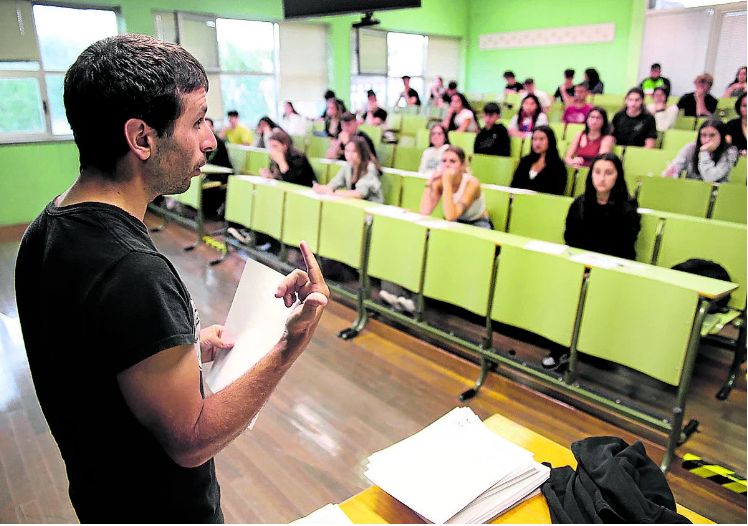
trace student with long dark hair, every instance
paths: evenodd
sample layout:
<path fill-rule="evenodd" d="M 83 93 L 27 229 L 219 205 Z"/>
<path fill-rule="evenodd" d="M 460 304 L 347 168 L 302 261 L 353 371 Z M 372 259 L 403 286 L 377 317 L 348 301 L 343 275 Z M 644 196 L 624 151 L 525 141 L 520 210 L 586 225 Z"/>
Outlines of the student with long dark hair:
<path fill-rule="evenodd" d="M 678 177 L 685 169 L 687 179 L 698 179 L 710 182 L 727 182 L 731 169 L 735 165 L 738 155 L 737 149 L 726 141 L 727 131 L 726 125 L 717 119 L 708 119 L 700 126 L 696 142 L 685 145 L 680 151 L 675 159 L 662 175 L 672 177 Z"/>
<path fill-rule="evenodd" d="M 726 130 L 728 138 L 731 144 L 737 148 L 740 155 L 746 156 L 746 93 L 744 93 L 736 99 L 735 110 L 738 116 L 738 117 L 730 121 L 726 125 Z"/>
<path fill-rule="evenodd" d="M 463 131 L 478 132 L 477 120 L 471 106 L 463 94 L 459 93 L 455 93 L 451 98 L 451 100 L 448 111 L 441 124 L 449 131 Z"/>
<path fill-rule="evenodd" d="M 269 116 L 264 116 L 259 119 L 255 132 L 255 138 L 252 146 L 263 148 L 267 148 L 267 142 L 270 136 L 275 130 L 280 128 Z"/>
<path fill-rule="evenodd" d="M 290 136 L 278 128 L 268 139 L 268 148 L 270 156 L 269 167 L 260 170 L 260 175 L 265 178 L 275 179 L 304 186 L 312 187 L 317 178 L 305 154 L 294 147 Z"/>
<path fill-rule="evenodd" d="M 571 246 L 622 258 L 635 259 L 635 243 L 640 227 L 640 218 L 637 211 L 638 205 L 636 199 L 630 196 L 625 179 L 621 160 L 614 153 L 607 153 L 595 158 L 586 181 L 584 194 L 576 198 L 570 206 L 566 219 L 565 242 Z"/>
<path fill-rule="evenodd" d="M 528 94 L 523 99 L 521 103 L 520 108 L 510 121 L 508 128 L 508 132 L 510 136 L 524 138 L 530 136 L 535 127 L 549 124 L 547 117 L 542 111 L 542 107 L 538 98 L 533 94 Z"/>
<path fill-rule="evenodd" d="M 559 155 L 555 135 L 552 129 L 547 126 L 540 126 L 533 131 L 531 152 L 521 159 L 514 174 L 511 186 L 515 188 L 520 188 L 558 195 L 562 195 L 565 191 L 568 174 L 565 166 Z"/>
<path fill-rule="evenodd" d="M 612 150 L 615 144 L 615 139 L 610 133 L 610 127 L 607 114 L 604 108 L 598 107 L 593 107 L 587 116 L 584 130 L 578 132 L 567 149 L 565 161 L 569 166 L 578 167 L 589 167 L 594 159 L 601 154 L 607 153 Z"/>
<path fill-rule="evenodd" d="M 592 94 L 602 94 L 604 90 L 604 83 L 600 79 L 599 74 L 595 68 L 589 68 L 584 71 L 585 84 L 587 85 L 588 91 Z"/>
<path fill-rule="evenodd" d="M 377 159 L 371 152 L 365 140 L 357 136 L 352 136 L 345 145 L 345 154 L 346 164 L 342 166 L 337 175 L 326 185 L 314 184 L 313 189 L 318 193 L 366 200 L 379 203 L 384 201 L 380 176 L 380 168 Z"/>

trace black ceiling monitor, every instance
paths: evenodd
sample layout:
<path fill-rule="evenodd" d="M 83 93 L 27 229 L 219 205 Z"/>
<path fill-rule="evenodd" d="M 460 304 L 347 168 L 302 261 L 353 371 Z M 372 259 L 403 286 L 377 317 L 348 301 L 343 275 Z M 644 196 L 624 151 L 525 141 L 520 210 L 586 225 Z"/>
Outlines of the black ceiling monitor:
<path fill-rule="evenodd" d="M 284 18 L 298 18 L 357 13 L 365 13 L 384 10 L 407 8 L 416 8 L 421 7 L 421 0 L 283 0 L 284 12 Z"/>

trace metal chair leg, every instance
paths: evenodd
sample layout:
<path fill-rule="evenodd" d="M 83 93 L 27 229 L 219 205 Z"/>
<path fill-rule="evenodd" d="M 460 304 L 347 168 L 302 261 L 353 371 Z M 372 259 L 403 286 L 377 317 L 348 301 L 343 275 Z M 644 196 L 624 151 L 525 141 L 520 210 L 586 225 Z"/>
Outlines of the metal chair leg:
<path fill-rule="evenodd" d="M 715 397 L 720 400 L 726 400 L 734 386 L 742 365 L 746 360 L 746 323 L 743 319 L 739 329 L 738 336 L 734 350 L 734 354 L 733 361 L 729 370 L 728 376 L 720 390 Z"/>
<path fill-rule="evenodd" d="M 458 398 L 461 402 L 464 402 L 471 399 L 477 395 L 484 382 L 489 371 L 493 368 L 493 364 L 484 357 L 481 357 L 481 370 L 478 378 L 474 386 L 460 394 Z"/>

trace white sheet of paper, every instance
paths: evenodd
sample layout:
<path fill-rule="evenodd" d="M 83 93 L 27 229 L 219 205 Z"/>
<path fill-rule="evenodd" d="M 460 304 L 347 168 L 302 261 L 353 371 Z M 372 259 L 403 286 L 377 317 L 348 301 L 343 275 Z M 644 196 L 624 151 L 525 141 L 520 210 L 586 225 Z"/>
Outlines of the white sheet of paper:
<path fill-rule="evenodd" d="M 282 299 L 274 296 L 283 275 L 252 259 L 248 258 L 224 326 L 224 336 L 233 340 L 236 344 L 230 351 L 219 354 L 205 378 L 207 384 L 214 393 L 219 391 L 240 377 L 266 355 L 279 340 L 284 330 L 286 321 L 292 309 L 286 307 Z"/>
<path fill-rule="evenodd" d="M 568 248 L 568 246 L 559 244 L 542 241 L 538 240 L 534 240 L 529 242 L 525 244 L 523 248 L 530 250 L 552 254 L 560 255 L 564 253 Z"/>
<path fill-rule="evenodd" d="M 587 265 L 592 267 L 596 267 L 608 269 L 622 266 L 618 260 L 600 254 L 587 252 L 573 256 L 569 260 Z"/>
<path fill-rule="evenodd" d="M 352 522 L 348 516 L 343 512 L 337 504 L 328 504 L 323 507 L 313 512 L 307 516 L 294 521 L 290 524 L 306 523 L 311 524 L 352 524 Z"/>

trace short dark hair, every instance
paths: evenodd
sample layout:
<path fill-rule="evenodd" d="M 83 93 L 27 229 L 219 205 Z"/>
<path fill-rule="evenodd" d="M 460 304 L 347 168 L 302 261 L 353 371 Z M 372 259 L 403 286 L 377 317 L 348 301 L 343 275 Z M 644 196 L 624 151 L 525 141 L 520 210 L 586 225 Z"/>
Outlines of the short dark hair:
<path fill-rule="evenodd" d="M 498 104 L 494 102 L 490 102 L 486 104 L 485 103 L 483 110 L 484 114 L 495 114 L 500 115 L 500 108 Z"/>
<path fill-rule="evenodd" d="M 528 84 L 534 84 L 534 79 L 532 78 L 528 78 L 524 80 L 523 84 L 527 85 Z"/>
<path fill-rule="evenodd" d="M 229 110 L 227 113 L 227 117 L 239 117 L 239 112 L 235 110 Z"/>
<path fill-rule="evenodd" d="M 564 77 L 567 78 L 573 78 L 575 74 L 575 70 L 573 69 L 568 69 L 564 70 Z"/>
<path fill-rule="evenodd" d="M 141 119 L 156 130 L 159 137 L 173 134 L 175 122 L 183 111 L 182 96 L 202 88 L 208 91 L 208 78 L 202 65 L 188 52 L 179 45 L 138 34 L 123 34 L 97 41 L 83 51 L 66 73 L 64 81 L 64 105 L 79 153 L 81 169 L 92 166 L 106 172 L 112 172 L 118 160 L 126 154 L 129 148 L 123 130 L 126 121 L 133 118 Z"/>
<path fill-rule="evenodd" d="M 658 63 L 653 63 L 650 68 L 651 69 L 661 69 L 661 65 Z"/>
<path fill-rule="evenodd" d="M 406 79 L 410 80 L 411 78 L 411 77 L 407 75 L 403 75 L 401 78 L 401 80 L 405 80 Z"/>
<path fill-rule="evenodd" d="M 450 81 L 448 84 L 448 89 L 454 90 L 458 88 L 457 87 L 458 85 L 456 81 Z"/>
<path fill-rule="evenodd" d="M 510 77 L 512 78 L 516 78 L 516 76 L 513 71 L 509 70 L 508 70 L 503 73 L 503 77 L 506 78 Z"/>
<path fill-rule="evenodd" d="M 367 98 L 370 97 L 375 97 L 376 99 L 376 93 L 372 90 L 371 89 L 367 91 Z"/>
<path fill-rule="evenodd" d="M 343 122 L 349 122 L 356 121 L 356 118 L 354 114 L 350 112 L 344 112 L 341 118 L 342 123 Z"/>
<path fill-rule="evenodd" d="M 324 99 L 327 100 L 337 97 L 334 91 L 328 89 L 324 94 Z"/>

